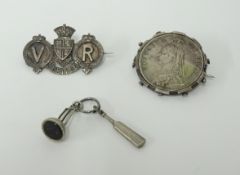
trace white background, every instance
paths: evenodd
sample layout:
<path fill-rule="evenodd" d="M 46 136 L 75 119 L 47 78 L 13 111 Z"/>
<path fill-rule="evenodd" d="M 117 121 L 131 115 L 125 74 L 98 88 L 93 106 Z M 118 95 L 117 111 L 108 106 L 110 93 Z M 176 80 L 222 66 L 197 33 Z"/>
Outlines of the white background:
<path fill-rule="evenodd" d="M 239 42 L 240 28 L 239 12 L 240 4 L 238 0 L 201 0 L 197 1 L 189 0 L 118 0 L 75 0 L 42 0 L 38 1 L 28 0 L 1 0 L 0 14 L 1 24 L 0 31 L 1 35 L 0 94 L 1 117 L 0 121 L 0 175 L 64 175 L 68 174 L 89 175 L 188 175 L 240 175 L 240 127 L 239 104 L 240 46 Z M 160 97 L 147 89 L 138 85 L 139 80 L 135 71 L 131 67 L 133 60 L 138 48 L 137 43 L 148 39 L 157 31 L 181 31 L 199 40 L 211 62 L 207 73 L 215 75 L 216 79 L 208 79 L 207 84 L 200 86 L 186 97 Z M 59 76 L 45 70 L 37 76 L 25 63 L 22 54 L 23 48 L 27 42 L 31 40 L 32 36 L 40 33 L 46 36 L 51 43 L 57 36 L 52 29 L 65 23 L 75 28 L 76 32 L 73 37 L 77 42 L 83 34 L 92 33 L 102 44 L 106 52 L 114 52 L 114 54 L 105 56 L 103 64 L 86 77 L 81 71 L 67 76 Z M 144 148 L 137 150 L 114 131 L 109 123 L 96 115 L 88 116 L 81 114 L 76 114 L 71 124 L 67 137 L 63 142 L 57 143 L 47 139 L 41 131 L 41 121 L 48 117 L 57 117 L 62 111 L 66 107 L 76 100 L 92 95 L 101 101 L 103 109 L 111 115 L 127 124 L 146 137 L 147 143 Z"/>

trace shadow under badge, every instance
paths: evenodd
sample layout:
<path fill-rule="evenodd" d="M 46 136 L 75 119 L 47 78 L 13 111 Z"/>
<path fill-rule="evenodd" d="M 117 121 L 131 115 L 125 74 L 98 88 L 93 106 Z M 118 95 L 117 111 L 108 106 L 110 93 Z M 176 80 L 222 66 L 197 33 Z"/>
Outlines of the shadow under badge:
<path fill-rule="evenodd" d="M 91 72 L 93 68 L 97 67 L 102 62 L 104 54 L 104 50 L 101 44 L 96 40 L 95 36 L 90 34 L 86 35 L 83 35 L 82 39 L 76 44 L 74 42 L 71 38 L 75 31 L 73 28 L 65 25 L 58 27 L 54 30 L 57 34 L 58 38 L 54 40 L 54 44 L 52 45 L 47 41 L 45 37 L 41 35 L 35 36 L 33 38 L 25 47 L 23 53 L 24 58 L 27 65 L 33 68 L 34 72 L 40 73 L 45 67 L 54 73 L 62 75 L 70 74 L 79 70 L 80 69 L 87 74 Z"/>

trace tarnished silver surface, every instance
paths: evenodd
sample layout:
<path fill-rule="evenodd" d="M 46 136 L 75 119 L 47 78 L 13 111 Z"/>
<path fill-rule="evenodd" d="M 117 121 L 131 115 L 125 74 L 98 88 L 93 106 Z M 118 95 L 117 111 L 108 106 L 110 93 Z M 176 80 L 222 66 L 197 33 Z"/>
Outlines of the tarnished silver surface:
<path fill-rule="evenodd" d="M 27 44 L 24 50 L 24 58 L 26 62 L 29 66 L 33 67 L 34 71 L 40 73 L 44 67 L 50 69 L 54 73 L 62 75 L 69 74 L 73 73 L 80 69 L 82 69 L 86 74 L 91 72 L 93 68 L 99 65 L 103 58 L 104 53 L 102 45 L 95 39 L 95 36 L 89 34 L 87 35 L 83 35 L 82 39 L 76 45 L 71 38 L 75 31 L 73 28 L 64 24 L 63 26 L 59 26 L 54 30 L 57 34 L 58 38 L 54 40 L 54 44 L 52 45 L 48 43 L 44 37 L 40 35 L 33 37 L 33 40 Z"/>
<path fill-rule="evenodd" d="M 140 148 L 145 144 L 146 140 L 140 135 L 127 126 L 123 123 L 119 121 L 116 121 L 103 111 L 101 108 L 100 102 L 96 99 L 92 97 L 88 97 L 78 101 L 74 102 L 69 108 L 66 108 L 58 118 L 49 118 L 45 120 L 42 124 L 42 129 L 45 135 L 49 138 L 55 140 L 60 140 L 64 137 L 65 131 L 65 127 L 73 114 L 76 112 L 79 112 L 87 114 L 93 113 L 97 113 L 107 120 L 112 124 L 114 129 L 119 133 L 126 139 L 135 146 L 135 147 Z M 90 108 L 91 109 L 87 109 L 86 104 L 87 103 L 91 103 Z"/>
<path fill-rule="evenodd" d="M 48 67 L 52 72 L 63 75 L 65 74 L 69 74 L 75 72 L 81 68 L 76 63 L 75 61 L 74 61 L 72 53 L 73 53 L 74 44 L 74 40 L 71 39 L 72 36 L 75 31 L 73 28 L 65 25 L 64 25 L 55 29 L 56 34 L 57 32 L 58 38 L 54 40 L 54 44 L 53 46 L 54 50 L 54 54 L 48 66 Z"/>
<path fill-rule="evenodd" d="M 46 39 L 44 36 L 39 35 L 33 37 L 32 41 L 31 41 L 26 45 L 24 49 L 23 54 L 26 64 L 33 68 L 33 69 L 36 73 L 40 73 L 47 65 L 50 61 L 52 57 L 53 53 L 53 51 L 51 45 Z"/>
<path fill-rule="evenodd" d="M 87 74 L 91 72 L 94 67 L 98 66 L 101 62 L 103 58 L 104 54 L 104 51 L 102 45 L 97 41 L 93 35 L 87 34 L 89 35 L 84 35 L 80 41 L 75 45 L 74 53 L 73 53 L 75 61 L 77 62 L 82 69 L 83 72 Z"/>
<path fill-rule="evenodd" d="M 119 121 L 115 121 L 113 124 L 114 129 L 117 131 L 125 138 L 135 146 L 135 147 L 140 148 L 143 146 L 144 146 L 146 140 L 140 135 L 127 126 L 123 123 Z"/>
<path fill-rule="evenodd" d="M 140 43 L 140 48 L 136 57 L 135 58 L 133 66 L 136 66 L 137 73 L 140 79 L 142 85 L 146 86 L 152 90 L 160 94 L 170 95 L 185 94 L 192 90 L 194 88 L 201 82 L 205 82 L 206 71 L 209 61 L 204 53 L 200 44 L 196 40 L 189 37 L 184 34 L 175 32 L 171 33 L 164 33 L 158 32 L 153 38 L 143 43 Z"/>

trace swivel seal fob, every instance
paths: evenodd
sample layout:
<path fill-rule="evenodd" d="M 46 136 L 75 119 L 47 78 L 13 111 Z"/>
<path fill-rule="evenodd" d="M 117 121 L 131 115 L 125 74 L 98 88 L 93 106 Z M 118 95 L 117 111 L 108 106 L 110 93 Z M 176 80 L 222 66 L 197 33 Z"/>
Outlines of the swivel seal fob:
<path fill-rule="evenodd" d="M 65 132 L 65 128 L 68 122 L 72 116 L 75 112 L 79 112 L 88 114 L 93 113 L 97 113 L 104 118 L 110 122 L 115 130 L 119 133 L 132 144 L 136 147 L 140 148 L 144 145 L 146 140 L 140 135 L 120 121 L 116 121 L 101 109 L 101 106 L 98 100 L 94 98 L 90 97 L 88 97 L 74 103 L 63 111 L 58 118 L 49 118 L 43 121 L 42 126 L 43 131 L 46 136 L 51 139 L 56 140 L 61 140 L 64 136 Z M 90 110 L 86 110 L 86 107 L 83 105 L 87 102 L 93 103 L 92 107 Z"/>

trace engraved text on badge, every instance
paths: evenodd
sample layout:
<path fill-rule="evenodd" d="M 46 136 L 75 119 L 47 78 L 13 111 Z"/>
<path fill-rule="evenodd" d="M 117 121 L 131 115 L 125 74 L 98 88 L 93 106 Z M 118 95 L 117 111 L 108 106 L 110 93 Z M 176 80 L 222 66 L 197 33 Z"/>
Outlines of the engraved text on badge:
<path fill-rule="evenodd" d="M 25 46 L 23 54 L 26 64 L 33 68 L 36 73 L 41 72 L 45 67 L 54 73 L 62 75 L 70 74 L 80 69 L 87 74 L 95 67 L 99 65 L 103 58 L 104 53 L 102 45 L 96 40 L 94 36 L 89 34 L 87 35 L 83 35 L 82 39 L 76 44 L 72 38 L 71 38 L 75 31 L 75 29 L 71 27 L 64 24 L 64 25 L 58 27 L 54 30 L 57 34 L 58 38 L 54 39 L 53 45 L 47 42 L 45 37 L 40 35 L 38 36 L 34 36 L 32 41 L 31 41 Z"/>

